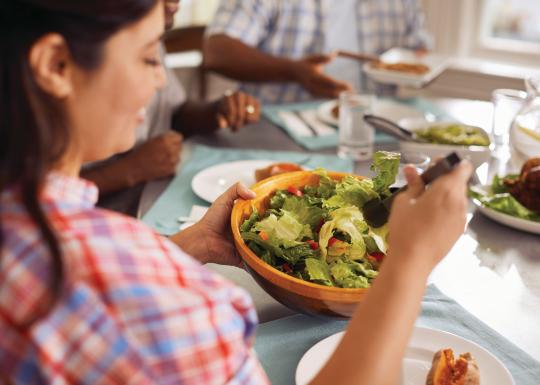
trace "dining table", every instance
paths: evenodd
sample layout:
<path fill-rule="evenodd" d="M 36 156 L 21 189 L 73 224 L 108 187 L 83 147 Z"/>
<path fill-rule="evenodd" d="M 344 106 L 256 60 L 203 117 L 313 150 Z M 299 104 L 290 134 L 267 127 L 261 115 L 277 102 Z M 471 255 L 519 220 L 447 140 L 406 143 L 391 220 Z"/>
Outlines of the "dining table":
<path fill-rule="evenodd" d="M 429 278 L 429 282 L 475 317 L 536 360 L 540 362 L 540 236 L 506 227 L 486 217 L 471 204 L 468 211 L 466 229 L 446 258 L 437 266 Z M 307 150 L 295 142 L 281 129 L 265 118 L 258 123 L 245 127 L 236 133 L 224 129 L 211 135 L 191 137 L 184 142 L 183 157 L 189 157 L 190 148 L 197 145 L 234 149 L 252 149 L 302 152 L 308 156 L 315 153 L 336 154 L 335 148 L 312 151 Z M 233 267 L 210 265 L 209 267 L 246 289 L 252 295 L 261 325 L 296 313 L 282 305 L 263 291 L 246 271 Z M 430 102 L 450 116 L 464 123 L 481 127 L 490 132 L 492 124 L 492 104 L 486 101 L 446 98 L 428 98 Z M 477 175 L 482 182 L 487 182 L 494 174 L 518 171 L 520 165 L 508 148 L 498 148 L 492 155 L 491 160 L 477 169 Z M 137 215 L 144 216 L 170 182 L 170 178 L 146 184 L 142 193 Z M 357 175 L 368 175 L 370 162 L 355 162 L 354 170 Z M 376 144 L 376 149 L 392 151 L 400 149 L 395 141 Z M 181 172 L 182 164 L 177 169 Z"/>

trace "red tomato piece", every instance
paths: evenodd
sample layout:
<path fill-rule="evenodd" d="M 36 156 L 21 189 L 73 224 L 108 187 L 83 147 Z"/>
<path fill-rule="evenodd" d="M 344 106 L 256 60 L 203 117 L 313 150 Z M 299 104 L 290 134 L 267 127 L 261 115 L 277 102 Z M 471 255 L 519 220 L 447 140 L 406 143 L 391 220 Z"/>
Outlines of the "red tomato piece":
<path fill-rule="evenodd" d="M 293 186 L 289 186 L 287 190 L 291 194 L 296 196 L 299 197 L 303 196 L 303 192 L 297 188 Z"/>

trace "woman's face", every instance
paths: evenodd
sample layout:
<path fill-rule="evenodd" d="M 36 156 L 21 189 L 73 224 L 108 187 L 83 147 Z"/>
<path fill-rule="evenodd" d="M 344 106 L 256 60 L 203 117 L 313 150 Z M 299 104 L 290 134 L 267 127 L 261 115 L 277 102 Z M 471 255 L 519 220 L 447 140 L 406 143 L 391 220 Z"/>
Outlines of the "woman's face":
<path fill-rule="evenodd" d="M 154 8 L 146 17 L 118 32 L 109 39 L 105 46 L 102 61 L 96 70 L 88 71 L 76 66 L 72 78 L 72 91 L 64 101 L 75 149 L 82 162 L 96 161 L 107 158 L 114 154 L 129 150 L 135 143 L 135 128 L 144 121 L 145 107 L 158 89 L 165 84 L 165 76 L 160 57 L 160 38 L 164 30 L 163 4 L 159 1 Z"/>

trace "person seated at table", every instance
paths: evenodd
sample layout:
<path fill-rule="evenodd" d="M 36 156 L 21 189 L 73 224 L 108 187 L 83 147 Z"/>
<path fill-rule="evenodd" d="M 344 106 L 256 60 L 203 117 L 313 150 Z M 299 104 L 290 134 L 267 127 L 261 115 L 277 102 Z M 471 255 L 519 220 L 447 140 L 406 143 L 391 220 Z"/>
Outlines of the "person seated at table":
<path fill-rule="evenodd" d="M 219 197 L 199 223 L 169 238 L 162 237 L 135 219 L 94 207 L 97 196 L 95 185 L 78 177 L 83 162 L 97 161 L 127 150 L 134 144 L 140 109 L 147 105 L 156 90 L 164 86 L 165 74 L 159 62 L 160 40 L 164 25 L 162 3 L 156 0 L 95 0 L 88 2 L 57 0 L 12 0 L 0 2 L 0 86 L 5 96 L 0 106 L 0 319 L 0 382 L 14 384 L 257 384 L 269 383 L 252 347 L 257 318 L 248 294 L 200 264 L 208 262 L 236 265 L 240 261 L 230 237 L 229 217 L 235 199 L 253 199 L 254 193 L 237 184 Z M 463 232 L 467 202 L 465 191 L 472 167 L 466 161 L 453 172 L 440 178 L 427 191 L 414 169 L 407 169 L 409 189 L 396 198 L 390 221 L 390 251 L 371 290 L 352 319 L 343 342 L 313 384 L 395 384 L 404 350 L 420 305 L 428 274 Z"/>
<path fill-rule="evenodd" d="M 431 40 L 423 28 L 423 15 L 419 0 L 353 0 L 327 1 L 305 0 L 294 1 L 282 0 L 271 1 L 251 0 L 221 0 L 214 18 L 207 31 L 207 38 L 204 45 L 204 63 L 206 68 L 242 82 L 241 89 L 259 98 L 262 103 L 282 103 L 303 101 L 312 98 L 336 98 L 340 92 L 351 89 L 366 90 L 368 86 L 366 78 L 362 73 L 362 63 L 342 58 L 336 58 L 333 51 L 344 50 L 378 55 L 393 47 L 400 47 L 421 50 L 429 47 Z"/>
<path fill-rule="evenodd" d="M 97 184 L 101 196 L 156 179 L 173 175 L 180 158 L 183 137 L 198 134 L 206 134 L 229 127 L 232 131 L 238 131 L 242 126 L 257 122 L 260 116 L 260 106 L 257 99 L 242 92 L 228 93 L 215 102 L 201 102 L 186 100 L 185 91 L 172 70 L 166 68 L 167 85 L 157 93 L 145 109 L 141 109 L 136 133 L 137 145 L 132 151 L 97 164 L 87 165 L 82 172 L 83 177 Z M 174 23 L 174 17 L 179 8 L 179 0 L 164 0 L 164 5 L 166 29 L 171 29 Z M 149 61 L 148 65 L 159 65 L 163 58 L 162 54 L 154 61 Z M 123 195 L 122 199 L 130 199 L 129 195 Z M 106 200 L 99 203 L 109 206 Z M 126 208 L 131 204 L 125 204 Z M 118 205 L 114 208 L 119 209 Z"/>

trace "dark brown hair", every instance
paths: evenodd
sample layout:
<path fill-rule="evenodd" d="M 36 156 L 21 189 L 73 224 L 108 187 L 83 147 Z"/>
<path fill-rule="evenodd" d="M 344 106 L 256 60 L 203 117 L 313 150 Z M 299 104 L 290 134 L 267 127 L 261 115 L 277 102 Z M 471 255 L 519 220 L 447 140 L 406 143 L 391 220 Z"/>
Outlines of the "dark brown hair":
<path fill-rule="evenodd" d="M 38 227 L 50 252 L 52 276 L 50 284 L 52 295 L 41 311 L 20 327 L 28 326 L 50 309 L 60 294 L 62 287 L 63 268 L 61 251 L 56 235 L 40 205 L 38 197 L 40 188 L 48 171 L 63 155 L 69 142 L 69 134 L 62 109 L 57 101 L 40 89 L 35 80 L 28 62 L 28 55 L 34 43 L 48 33 L 58 33 L 64 37 L 74 63 L 89 71 L 100 67 L 103 44 L 118 30 L 141 19 L 154 7 L 158 0 L 0 0 L 0 191 L 15 185 L 25 208 Z M 4 242 L 4 234 L 0 230 L 0 251 Z"/>

